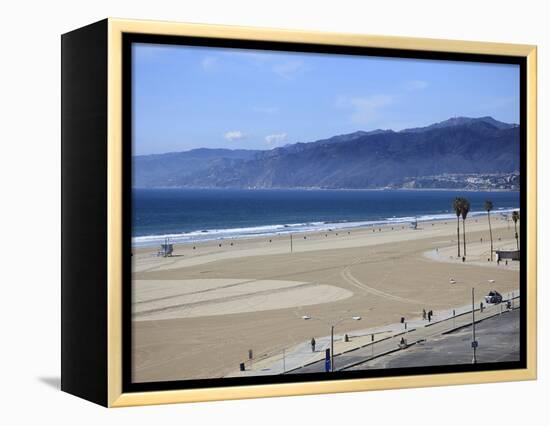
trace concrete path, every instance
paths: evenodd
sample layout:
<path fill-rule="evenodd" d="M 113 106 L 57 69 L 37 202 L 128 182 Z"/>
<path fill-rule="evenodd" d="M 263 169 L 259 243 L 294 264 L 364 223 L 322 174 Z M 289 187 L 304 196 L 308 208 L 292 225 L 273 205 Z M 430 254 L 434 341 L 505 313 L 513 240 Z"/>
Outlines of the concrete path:
<path fill-rule="evenodd" d="M 336 371 L 351 369 L 370 360 L 399 351 L 417 343 L 429 342 L 434 339 L 442 335 L 458 328 L 469 326 L 472 322 L 471 308 L 469 311 L 455 317 L 446 319 L 430 324 L 415 328 L 407 333 L 397 336 L 344 353 L 335 355 L 334 368 Z M 475 315 L 476 323 L 483 320 L 497 316 L 506 311 L 505 302 L 498 305 L 491 305 L 484 309 L 482 313 L 476 308 Z M 300 374 L 318 372 L 325 372 L 324 362 L 316 362 L 291 371 L 288 373 Z M 405 339 L 407 346 L 404 348 L 400 346 L 401 338 Z M 519 299 L 514 300 L 514 308 L 519 308 Z"/>
<path fill-rule="evenodd" d="M 472 320 L 471 309 L 471 304 L 452 309 L 434 312 L 431 322 L 418 318 L 403 323 L 397 323 L 348 333 L 349 342 L 344 341 L 345 333 L 339 333 L 334 335 L 335 369 L 340 370 L 349 368 L 358 363 L 400 350 L 399 345 L 401 338 L 405 339 L 408 345 L 440 335 L 451 330 L 471 324 Z M 316 352 L 312 352 L 310 342 L 303 342 L 293 347 L 263 358 L 250 360 L 245 363 L 245 371 L 235 371 L 225 377 L 257 376 L 296 373 L 321 372 L 325 371 L 325 350 L 330 347 L 330 336 L 316 338 Z M 484 295 L 480 295 L 475 301 L 476 313 L 476 322 L 498 314 L 505 309 L 505 302 L 499 305 L 488 305 L 481 314 L 479 310 L 480 302 L 484 301 Z M 519 307 L 519 291 L 503 294 L 504 301 L 513 298 L 515 307 Z"/>
<path fill-rule="evenodd" d="M 398 351 L 385 356 L 379 357 L 352 367 L 346 370 L 360 370 L 416 367 L 471 364 L 473 355 L 471 344 L 472 328 L 471 325 L 449 333 L 432 338 L 423 343 L 414 345 L 405 350 Z M 510 362 L 520 360 L 520 309 L 514 309 L 484 320 L 476 324 L 476 339 L 479 343 L 476 353 L 477 363 Z"/>

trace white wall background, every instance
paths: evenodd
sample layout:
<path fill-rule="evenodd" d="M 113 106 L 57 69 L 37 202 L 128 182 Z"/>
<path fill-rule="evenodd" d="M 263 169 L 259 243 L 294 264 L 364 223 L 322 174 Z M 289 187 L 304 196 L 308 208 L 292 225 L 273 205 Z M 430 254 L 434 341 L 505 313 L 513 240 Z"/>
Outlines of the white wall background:
<path fill-rule="evenodd" d="M 296 425 L 341 424 L 442 424 L 446 426 L 497 422 L 507 424 L 549 424 L 547 407 L 550 385 L 548 337 L 549 313 L 545 303 L 550 297 L 547 285 L 548 269 L 544 264 L 549 244 L 548 223 L 539 222 L 539 381 L 535 382 L 467 386 L 331 395 L 106 410 L 58 391 L 59 370 L 60 320 L 60 34 L 108 16 L 363 33 L 538 44 L 539 51 L 539 165 L 549 164 L 550 154 L 546 142 L 550 94 L 548 90 L 550 35 L 547 12 L 543 1 L 424 1 L 420 0 L 368 1 L 330 1 L 267 0 L 262 2 L 197 0 L 183 2 L 155 1 L 20 1 L 1 2 L 0 117 L 0 180 L 1 184 L 0 235 L 0 423 L 8 425 L 25 423 L 97 425 L 120 424 L 229 424 Z M 550 177 L 548 167 L 539 166 L 539 210 L 541 219 L 550 207 L 545 185 Z"/>

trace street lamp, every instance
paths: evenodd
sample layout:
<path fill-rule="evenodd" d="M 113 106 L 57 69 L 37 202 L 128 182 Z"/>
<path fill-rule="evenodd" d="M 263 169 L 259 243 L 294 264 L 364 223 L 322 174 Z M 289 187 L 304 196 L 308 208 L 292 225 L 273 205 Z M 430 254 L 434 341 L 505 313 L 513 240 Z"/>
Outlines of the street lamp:
<path fill-rule="evenodd" d="M 478 343 L 476 339 L 475 318 L 475 287 L 473 286 L 471 290 L 472 316 L 472 340 L 471 344 L 472 350 L 472 364 L 477 364 L 477 351 Z M 495 283 L 495 279 L 488 279 L 487 282 L 491 284 Z M 455 326 L 454 322 L 455 320 L 455 312 L 453 309 L 453 329 Z M 481 281 L 473 285 L 477 286 L 484 283 L 484 281 Z M 480 315 L 482 312 L 481 307 L 480 309 Z"/>
<path fill-rule="evenodd" d="M 477 345 L 475 330 L 475 305 L 474 307 L 475 290 L 473 286 L 472 289 L 472 344 L 473 354 L 472 363 L 475 364 L 477 363 L 476 353 Z"/>
<path fill-rule="evenodd" d="M 476 364 L 477 362 L 477 357 L 476 352 L 478 345 L 478 343 L 476 339 L 475 316 L 475 289 L 476 288 L 472 287 L 472 293 L 471 291 L 472 297 L 472 342 L 471 344 L 473 353 L 472 356 L 472 364 Z M 488 280 L 489 283 L 494 283 L 494 280 Z M 481 307 L 480 309 L 480 316 L 481 314 Z"/>
<path fill-rule="evenodd" d="M 308 315 L 304 315 L 301 319 L 306 320 L 314 319 L 322 322 L 331 327 L 331 331 L 330 352 L 330 371 L 334 373 L 334 330 L 336 326 L 348 320 L 358 321 L 363 318 L 360 316 L 354 316 L 350 318 L 344 317 L 333 323 L 318 317 L 312 317 Z"/>

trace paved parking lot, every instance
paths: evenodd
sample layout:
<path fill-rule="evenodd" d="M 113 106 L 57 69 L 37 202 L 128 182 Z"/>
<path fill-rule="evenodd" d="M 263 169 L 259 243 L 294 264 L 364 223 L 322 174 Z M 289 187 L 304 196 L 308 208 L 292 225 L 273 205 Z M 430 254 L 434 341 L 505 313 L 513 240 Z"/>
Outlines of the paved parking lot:
<path fill-rule="evenodd" d="M 424 343 L 414 345 L 407 349 L 390 354 L 350 368 L 348 370 L 357 370 L 419 366 L 447 365 L 471 363 L 472 359 L 471 343 L 472 339 L 472 327 L 468 326 L 454 332 L 429 339 Z M 487 319 L 476 325 L 476 339 L 479 343 L 477 350 L 477 359 L 479 363 L 518 361 L 520 356 L 519 309 Z"/>

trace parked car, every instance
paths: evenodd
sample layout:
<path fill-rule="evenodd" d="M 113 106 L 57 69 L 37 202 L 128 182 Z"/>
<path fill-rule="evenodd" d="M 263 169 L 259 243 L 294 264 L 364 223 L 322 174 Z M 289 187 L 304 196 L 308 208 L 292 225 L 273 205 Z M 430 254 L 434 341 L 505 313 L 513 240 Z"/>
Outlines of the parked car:
<path fill-rule="evenodd" d="M 502 295 L 495 290 L 491 290 L 485 297 L 485 302 L 488 304 L 497 304 L 501 303 L 503 299 Z"/>

